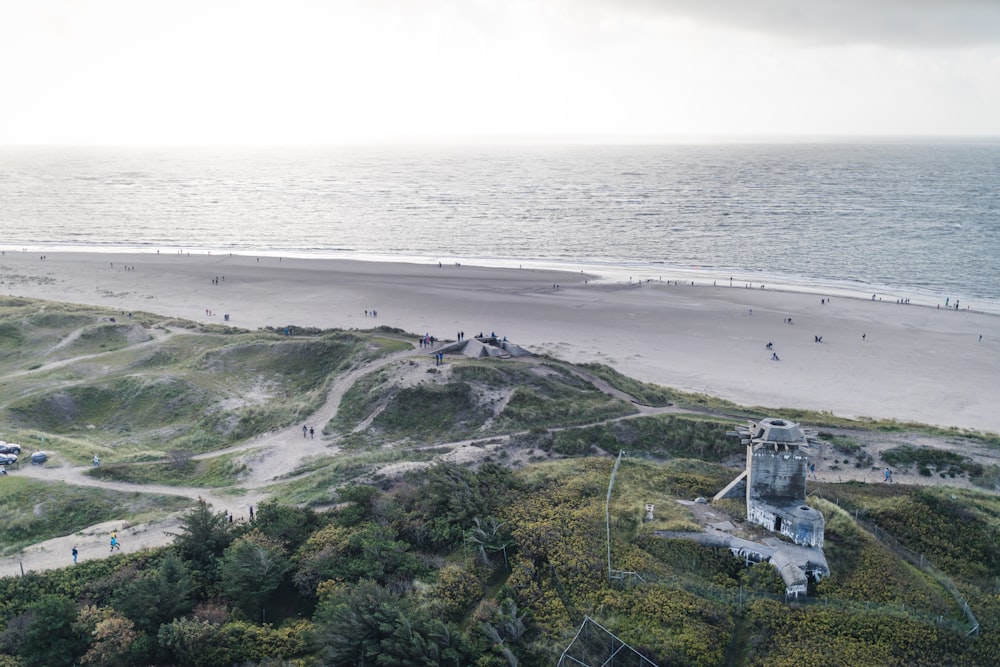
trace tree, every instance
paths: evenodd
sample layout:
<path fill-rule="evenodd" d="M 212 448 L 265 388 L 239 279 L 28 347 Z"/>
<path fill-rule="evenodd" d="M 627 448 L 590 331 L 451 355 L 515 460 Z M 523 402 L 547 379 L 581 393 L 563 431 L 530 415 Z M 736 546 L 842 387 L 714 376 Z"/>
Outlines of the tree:
<path fill-rule="evenodd" d="M 493 616 L 480 624 L 480 629 L 493 644 L 494 648 L 507 659 L 511 667 L 517 667 L 519 661 L 507 643 L 520 641 L 526 630 L 524 620 L 527 613 L 519 612 L 516 602 L 510 598 L 505 598 L 495 610 Z"/>
<path fill-rule="evenodd" d="M 437 581 L 433 591 L 434 599 L 440 609 L 441 616 L 449 620 L 459 621 L 473 604 L 481 598 L 484 592 L 484 585 L 474 573 L 456 565 L 451 564 L 441 568 L 437 574 Z"/>
<path fill-rule="evenodd" d="M 315 615 L 317 641 L 320 645 L 323 664 L 333 666 L 354 665 L 419 666 L 472 664 L 474 660 L 465 637 L 455 628 L 438 619 L 432 619 L 407 597 L 395 594 L 371 580 L 363 580 L 354 584 L 338 585 L 328 595 L 324 595 Z"/>
<path fill-rule="evenodd" d="M 56 667 L 74 665 L 77 657 L 86 649 L 86 642 L 79 632 L 75 624 L 78 616 L 76 606 L 73 601 L 62 595 L 42 595 L 38 600 L 29 606 L 24 631 L 16 648 L 16 652 L 25 667 Z"/>
<path fill-rule="evenodd" d="M 212 663 L 205 658 L 206 647 L 213 647 L 217 645 L 217 637 L 220 632 L 219 627 L 209 622 L 196 619 L 176 619 L 170 623 L 162 626 L 158 633 L 158 640 L 161 647 L 171 652 L 180 664 L 191 665 L 198 667 Z"/>
<path fill-rule="evenodd" d="M 391 528 L 368 522 L 354 528 L 345 528 L 334 523 L 314 533 L 297 553 L 298 569 L 293 579 L 303 595 L 314 596 L 319 583 L 327 579 L 339 579 L 353 581 L 364 577 L 383 583 L 412 576 L 426 571 L 426 565 L 416 556 L 409 551 L 409 545 L 400 539 Z"/>
<path fill-rule="evenodd" d="M 204 499 L 199 498 L 197 506 L 183 517 L 182 524 L 182 531 L 174 542 L 184 558 L 191 562 L 193 568 L 205 578 L 213 578 L 215 574 L 215 564 L 217 559 L 229 545 L 232 539 L 227 518 L 225 512 L 214 512 Z"/>
<path fill-rule="evenodd" d="M 246 536 L 238 539 L 228 547 L 219 563 L 221 572 L 221 586 L 224 593 L 249 615 L 255 616 L 264 609 L 264 604 L 267 598 L 282 582 L 291 565 L 280 544 L 262 533 L 255 531 Z"/>
<path fill-rule="evenodd" d="M 337 491 L 338 501 L 345 505 L 338 510 L 336 517 L 337 522 L 346 527 L 354 526 L 372 518 L 375 501 L 380 493 L 375 487 L 363 485 L 347 485 Z"/>
<path fill-rule="evenodd" d="M 131 653 L 132 644 L 138 636 L 131 621 L 112 609 L 87 606 L 80 610 L 77 625 L 92 637 L 91 647 L 80 659 L 80 663 L 111 667 L 125 667 L 132 664 Z"/>
<path fill-rule="evenodd" d="M 292 551 L 300 546 L 318 526 L 320 517 L 311 509 L 280 505 L 275 499 L 259 503 L 253 527 L 270 538 L 282 544 L 285 549 Z"/>
<path fill-rule="evenodd" d="M 515 543 L 503 529 L 504 523 L 489 515 L 484 521 L 477 517 L 472 518 L 475 526 L 467 532 L 467 542 L 474 547 L 484 565 L 492 568 L 492 562 L 489 555 L 502 551 L 505 567 L 509 570 L 507 555 L 507 547 Z"/>
<path fill-rule="evenodd" d="M 115 592 L 113 598 L 113 606 L 134 622 L 137 628 L 155 637 L 160 625 L 183 615 L 192 609 L 193 601 L 194 583 L 186 567 L 179 557 L 168 552 L 155 571 L 147 572 L 121 585 Z"/>

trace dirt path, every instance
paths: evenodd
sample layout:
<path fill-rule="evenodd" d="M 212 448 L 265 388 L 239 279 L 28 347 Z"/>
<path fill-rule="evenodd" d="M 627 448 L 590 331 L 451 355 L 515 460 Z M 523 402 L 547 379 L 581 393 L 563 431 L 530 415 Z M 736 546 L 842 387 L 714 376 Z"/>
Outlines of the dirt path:
<path fill-rule="evenodd" d="M 91 360 L 115 354 L 121 350 L 109 350 L 43 363 L 37 367 L 8 374 L 6 377 L 11 378 L 25 375 L 42 373 L 83 361 Z M 149 329 L 151 338 L 128 346 L 130 350 L 140 349 L 161 343 L 181 333 L 192 335 L 191 331 L 183 329 L 157 325 Z M 87 327 L 83 327 L 72 332 L 47 351 L 45 355 L 50 354 L 69 345 L 80 337 Z"/>
<path fill-rule="evenodd" d="M 140 492 L 207 500 L 216 510 L 231 513 L 236 521 L 248 520 L 250 508 L 268 497 L 267 487 L 287 477 L 311 459 L 339 453 L 339 436 L 325 437 L 320 432 L 336 414 L 345 393 L 364 375 L 409 357 L 429 355 L 429 351 L 413 348 L 359 364 L 333 381 L 323 405 L 304 422 L 315 430 L 315 437 L 303 436 L 302 423 L 262 435 L 229 448 L 195 456 L 198 461 L 235 453 L 242 453 L 238 460 L 247 466 L 247 473 L 239 482 L 240 490 L 126 483 L 92 478 L 86 474 L 90 466 L 23 466 L 16 474 L 38 479 L 129 492 Z M 14 556 L 0 559 L 0 576 L 16 575 L 23 571 L 52 569 L 72 564 L 70 551 L 76 545 L 83 559 L 107 557 L 110 553 L 109 533 L 115 529 L 126 551 L 164 546 L 170 543 L 179 530 L 179 516 L 173 516 L 154 523 L 132 526 L 123 521 L 113 521 L 91 526 L 76 533 L 37 544 Z M 984 446 L 923 435 L 882 433 L 829 429 L 837 434 L 849 437 L 862 445 L 862 454 L 871 458 L 865 465 L 855 466 L 857 453 L 847 454 L 824 442 L 815 446 L 816 476 L 819 481 L 840 482 L 852 480 L 874 483 L 882 480 L 881 452 L 904 444 L 953 450 L 984 464 L 998 464 L 1000 453 Z M 437 459 L 463 463 L 479 460 L 505 447 L 513 434 L 501 434 L 425 446 L 450 450 Z M 634 414 L 602 421 L 606 423 L 658 414 L 691 412 L 674 406 L 652 407 L 641 405 L 631 396 L 613 388 L 601 379 L 582 371 L 576 373 L 608 394 L 633 403 L 638 411 Z M 915 470 L 894 470 L 895 483 L 972 487 L 965 477 L 943 479 L 919 475 Z M 411 469 L 428 466 L 432 462 L 403 462 L 385 465 L 379 473 L 390 477 Z M 742 468 L 742 456 L 726 463 Z M 178 332 L 157 332 L 160 340 Z"/>
<path fill-rule="evenodd" d="M 362 376 L 384 366 L 424 352 L 416 348 L 391 354 L 359 365 L 334 380 L 324 404 L 305 422 L 317 432 L 314 438 L 303 437 L 301 423 L 269 433 L 232 447 L 196 456 L 200 460 L 236 452 L 247 452 L 239 461 L 247 465 L 247 475 L 240 480 L 240 494 L 234 494 L 228 489 L 127 483 L 93 478 L 86 474 L 91 467 L 65 465 L 23 466 L 14 474 L 40 480 L 129 492 L 139 492 L 206 500 L 216 510 L 231 513 L 236 521 L 248 520 L 250 509 L 269 496 L 264 488 L 290 473 L 312 458 L 335 454 L 338 450 L 335 438 L 324 438 L 319 432 L 334 417 L 345 393 Z M 155 548 L 169 544 L 179 530 L 179 517 L 175 516 L 154 523 L 132 526 L 124 521 L 112 521 L 88 527 L 72 535 L 51 539 L 28 548 L 16 555 L 0 559 L 0 576 L 17 575 L 22 571 L 43 570 L 67 566 L 72 563 L 70 552 L 75 545 L 84 559 L 110 556 L 110 530 L 117 530 L 123 548 L 129 551 L 144 548 Z"/>

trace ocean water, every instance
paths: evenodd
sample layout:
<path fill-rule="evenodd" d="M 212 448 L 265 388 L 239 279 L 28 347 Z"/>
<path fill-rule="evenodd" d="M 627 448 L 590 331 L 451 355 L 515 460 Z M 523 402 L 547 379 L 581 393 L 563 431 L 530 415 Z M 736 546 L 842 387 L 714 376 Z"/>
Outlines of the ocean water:
<path fill-rule="evenodd" d="M 679 277 L 701 280 L 734 278 L 738 281 L 942 301 L 946 296 L 993 311 L 1000 310 L 1000 140 L 789 144 L 726 144 L 608 147 L 594 146 L 202 149 L 8 147 L 0 151 L 0 246 L 5 248 L 194 251 L 397 259 L 493 264 L 592 267 L 610 277 Z"/>

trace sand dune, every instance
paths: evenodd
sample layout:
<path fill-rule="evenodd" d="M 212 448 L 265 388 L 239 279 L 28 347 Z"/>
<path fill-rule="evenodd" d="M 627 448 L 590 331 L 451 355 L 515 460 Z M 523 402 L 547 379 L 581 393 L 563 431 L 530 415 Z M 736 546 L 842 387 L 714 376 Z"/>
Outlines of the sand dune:
<path fill-rule="evenodd" d="M 0 259 L 0 293 L 105 306 L 116 311 L 144 311 L 220 324 L 228 313 L 231 325 L 248 328 L 289 325 L 364 329 L 384 325 L 452 340 L 460 330 L 469 335 L 494 332 L 536 352 L 548 353 L 573 361 L 601 361 L 637 378 L 686 390 L 709 393 L 750 405 L 811 408 L 846 416 L 872 416 L 1000 432 L 1000 316 L 976 312 L 839 297 L 822 304 L 823 295 L 724 286 L 602 282 L 580 273 L 459 266 L 221 255 L 57 253 L 6 251 Z M 773 361 L 766 343 L 772 342 L 780 361 Z"/>

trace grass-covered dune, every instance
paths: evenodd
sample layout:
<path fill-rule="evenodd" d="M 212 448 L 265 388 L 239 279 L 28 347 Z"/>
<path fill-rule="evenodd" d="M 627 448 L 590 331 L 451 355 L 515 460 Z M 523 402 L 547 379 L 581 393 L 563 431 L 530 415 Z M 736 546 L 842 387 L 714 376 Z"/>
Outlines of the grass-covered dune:
<path fill-rule="evenodd" d="M 72 533 L 87 527 L 126 516 L 135 522 L 145 521 L 193 506 L 193 501 L 175 496 L 161 496 L 138 492 L 123 492 L 97 488 L 75 486 L 61 482 L 49 483 L 9 475 L 2 480 L 3 487 L 0 493 L 0 554 L 7 555 L 29 545 Z"/>
<path fill-rule="evenodd" d="M 0 308 L 0 326 L 10 334 L 0 355 L 0 418 L 6 438 L 19 439 L 79 462 L 96 454 L 113 455 L 118 462 L 165 454 L 167 450 L 180 449 L 195 453 L 211 451 L 301 419 L 323 402 L 329 381 L 360 360 L 399 349 L 399 342 L 388 338 L 330 331 L 307 338 L 288 338 L 272 332 L 248 332 L 225 328 L 201 327 L 147 315 L 122 318 L 121 314 L 77 306 L 18 300 Z"/>
<path fill-rule="evenodd" d="M 391 367 L 383 368 L 359 380 L 345 395 L 336 418 L 328 427 L 328 431 L 356 436 L 368 443 L 406 438 L 428 441 L 450 441 L 534 428 L 568 427 L 633 414 L 636 410 L 629 402 L 610 396 L 561 365 L 543 362 L 498 364 L 494 361 L 461 359 L 439 367 L 433 367 L 416 381 L 402 381 L 399 369 Z"/>
<path fill-rule="evenodd" d="M 824 513 L 830 577 L 812 584 L 807 600 L 784 600 L 782 581 L 773 568 L 736 559 L 729 551 L 656 536 L 654 530 L 698 530 L 707 511 L 759 540 L 768 536 L 745 523 L 741 500 L 696 506 L 677 502 L 711 496 L 734 477 L 745 450 L 728 432 L 745 416 L 770 413 L 634 381 L 603 365 L 575 366 L 549 357 L 503 360 L 450 357 L 440 366 L 422 354 L 388 356 L 412 348 L 412 337 L 396 331 L 242 330 L 63 304 L 6 298 L 0 311 L 0 438 L 51 452 L 57 464 L 75 470 L 99 452 L 106 465 L 87 471 L 87 484 L 156 484 L 240 495 L 250 481 L 272 499 L 258 505 L 254 521 L 235 521 L 194 499 L 85 487 L 12 474 L 0 480 L 0 544 L 7 553 L 112 520 L 144 521 L 188 509 L 173 545 L 0 581 L 0 665 L 267 665 L 442 664 L 484 667 L 554 665 L 588 615 L 659 665 L 994 665 L 1000 652 L 1000 509 L 995 492 L 995 465 L 972 459 L 972 448 L 997 449 L 996 436 L 886 422 L 860 424 L 825 413 L 780 412 L 819 429 L 824 478 L 808 481 L 809 503 Z M 248 478 L 261 445 L 249 438 L 288 431 L 293 445 L 314 447 L 279 477 Z M 321 412 L 326 416 L 315 442 L 285 429 Z M 886 465 L 898 466 L 903 484 L 867 484 L 864 477 Z M 980 625 L 975 634 L 956 596 L 967 602 Z M 609 498 L 613 458 L 626 450 Z M 611 581 L 608 568 L 632 574 Z M 646 504 L 656 507 L 654 520 L 645 520 Z"/>

